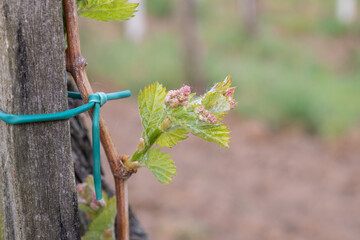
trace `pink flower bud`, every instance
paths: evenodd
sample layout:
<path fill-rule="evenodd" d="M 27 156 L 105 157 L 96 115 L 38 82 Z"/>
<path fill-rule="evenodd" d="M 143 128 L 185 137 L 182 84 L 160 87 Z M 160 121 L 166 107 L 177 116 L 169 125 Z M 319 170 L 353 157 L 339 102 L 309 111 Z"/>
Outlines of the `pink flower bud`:
<path fill-rule="evenodd" d="M 207 119 L 206 118 L 204 115 L 199 115 L 200 122 L 201 121 L 206 122 Z"/>
<path fill-rule="evenodd" d="M 96 202 L 96 194 L 97 193 L 93 192 L 92 197 L 92 202 Z"/>
<path fill-rule="evenodd" d="M 233 88 L 230 88 L 226 91 L 225 96 L 228 97 L 232 98 L 234 95 L 235 87 L 231 87 Z"/>
<path fill-rule="evenodd" d="M 170 90 L 165 98 L 164 102 L 166 105 L 170 105 L 171 108 L 175 108 L 180 106 L 184 106 L 188 105 L 188 99 L 191 92 L 191 91 L 189 86 L 185 86 L 178 90 Z"/>
<path fill-rule="evenodd" d="M 181 91 L 185 96 L 189 96 L 191 92 L 191 90 L 190 86 L 186 85 L 180 89 L 180 93 Z"/>
<path fill-rule="evenodd" d="M 214 124 L 218 123 L 217 122 L 217 119 L 214 115 L 210 113 L 209 118 L 208 116 L 209 123 Z"/>
<path fill-rule="evenodd" d="M 204 106 L 203 105 L 198 107 L 194 110 L 197 115 L 198 113 L 198 116 L 199 120 L 210 124 L 215 124 L 217 123 L 217 119 L 210 111 L 206 110 Z"/>
<path fill-rule="evenodd" d="M 87 204 L 87 200 L 83 198 L 79 197 L 78 199 L 78 203 L 81 204 Z"/>
<path fill-rule="evenodd" d="M 80 194 L 84 193 L 85 188 L 84 190 L 84 184 L 77 184 L 76 188 L 77 186 L 77 192 Z"/>
<path fill-rule="evenodd" d="M 177 96 L 178 92 L 175 90 L 170 90 L 168 94 L 169 97 L 171 98 L 175 98 Z"/>
<path fill-rule="evenodd" d="M 97 206 L 104 207 L 106 206 L 106 203 L 104 199 L 102 199 L 98 201 L 95 202 L 99 205 Z"/>
<path fill-rule="evenodd" d="M 180 104 L 183 106 L 187 106 L 188 105 L 188 101 L 184 101 Z"/>
<path fill-rule="evenodd" d="M 179 102 L 177 98 L 173 98 L 175 99 L 171 99 L 169 102 L 170 107 L 174 108 L 178 106 L 179 104 Z"/>
<path fill-rule="evenodd" d="M 180 94 L 177 96 L 178 101 L 181 103 L 184 101 L 185 101 L 189 98 L 182 93 L 178 93 Z"/>
<path fill-rule="evenodd" d="M 103 200 L 105 199 L 102 199 L 98 201 L 96 199 L 96 194 L 94 191 L 92 197 L 92 202 L 90 203 L 90 207 L 94 210 L 96 211 L 97 210 L 101 207 L 105 207 L 106 205 L 105 201 Z"/>
<path fill-rule="evenodd" d="M 167 104 L 170 100 L 171 99 L 169 95 L 167 95 L 164 100 L 165 104 Z"/>
<path fill-rule="evenodd" d="M 197 113 L 200 113 L 204 111 L 205 109 L 206 108 L 202 105 L 198 107 L 195 109 L 196 114 Z"/>

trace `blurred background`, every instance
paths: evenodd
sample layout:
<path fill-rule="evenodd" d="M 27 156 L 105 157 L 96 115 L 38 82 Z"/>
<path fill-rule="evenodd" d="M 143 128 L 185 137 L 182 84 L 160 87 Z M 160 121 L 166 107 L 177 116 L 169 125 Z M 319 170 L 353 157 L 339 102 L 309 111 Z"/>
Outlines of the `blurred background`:
<path fill-rule="evenodd" d="M 145 85 L 158 81 L 171 90 L 189 83 L 199 94 L 232 73 L 238 106 L 225 121 L 232 131 L 230 149 L 225 149 L 192 137 L 168 151 L 176 162 L 178 174 L 171 185 L 160 185 L 147 169 L 141 170 L 129 180 L 130 202 L 151 239 L 162 240 L 235 240 L 239 239 L 254 240 L 310 239 L 323 240 L 358 240 L 360 236 L 360 14 L 360 2 L 356 0 L 225 0 L 149 0 L 140 2 L 139 10 L 131 20 L 123 23 L 103 23 L 81 19 L 81 41 L 83 54 L 87 59 L 89 76 L 95 89 L 109 92 L 126 89 L 132 90 L 133 98 L 109 103 L 101 109 L 121 152 L 131 154 L 135 149 L 142 130 L 137 108 L 137 94 Z"/>

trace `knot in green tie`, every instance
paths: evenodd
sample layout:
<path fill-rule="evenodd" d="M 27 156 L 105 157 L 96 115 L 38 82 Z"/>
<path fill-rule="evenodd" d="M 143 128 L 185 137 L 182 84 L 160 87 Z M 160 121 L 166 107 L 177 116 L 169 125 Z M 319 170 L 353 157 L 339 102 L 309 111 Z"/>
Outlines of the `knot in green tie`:
<path fill-rule="evenodd" d="M 89 95 L 88 99 L 90 103 L 91 102 L 92 102 L 100 104 L 100 106 L 102 106 L 106 103 L 108 99 L 107 94 L 106 94 L 103 92 L 96 92 L 96 93 Z"/>

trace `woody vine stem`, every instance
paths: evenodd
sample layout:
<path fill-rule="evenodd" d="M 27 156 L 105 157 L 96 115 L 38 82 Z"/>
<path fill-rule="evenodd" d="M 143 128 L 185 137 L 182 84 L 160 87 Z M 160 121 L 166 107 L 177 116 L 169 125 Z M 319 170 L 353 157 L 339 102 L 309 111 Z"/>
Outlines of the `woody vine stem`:
<path fill-rule="evenodd" d="M 118 239 L 125 240 L 129 240 L 129 222 L 128 201 L 127 180 L 132 174 L 125 169 L 119 153 L 115 146 L 108 128 L 102 118 L 100 116 L 100 138 L 114 177 L 116 191 L 117 211 L 117 226 L 116 228 Z M 88 79 L 86 72 L 86 61 L 81 54 L 80 45 L 78 22 L 77 5 L 76 0 L 63 0 L 67 35 L 67 40 L 68 46 L 66 52 L 66 69 L 72 76 L 86 104 L 89 95 L 93 93 L 93 91 Z M 92 111 L 90 111 L 90 115 L 92 115 Z"/>

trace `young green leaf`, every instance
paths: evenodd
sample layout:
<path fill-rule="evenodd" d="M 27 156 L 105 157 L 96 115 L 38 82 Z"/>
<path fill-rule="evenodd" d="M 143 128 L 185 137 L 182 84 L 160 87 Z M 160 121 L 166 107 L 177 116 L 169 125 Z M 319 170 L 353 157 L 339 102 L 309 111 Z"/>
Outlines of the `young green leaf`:
<path fill-rule="evenodd" d="M 217 92 L 208 92 L 210 93 L 206 94 L 202 101 L 202 105 L 219 119 L 223 119 L 222 118 L 227 112 L 231 110 L 231 106 L 229 102 L 226 97 L 222 94 Z"/>
<path fill-rule="evenodd" d="M 87 231 L 85 235 L 86 236 L 81 237 L 81 240 L 97 240 L 102 239 L 102 233 L 94 231 Z"/>
<path fill-rule="evenodd" d="M 194 135 L 199 137 L 207 141 L 213 142 L 218 144 L 224 147 L 229 147 L 228 143 L 230 138 L 228 134 L 230 133 L 230 132 L 225 124 L 206 124 L 194 122 L 187 122 L 189 123 L 185 123 L 185 125 L 190 132 Z"/>
<path fill-rule="evenodd" d="M 215 84 L 209 92 L 213 92 L 224 93 L 230 88 L 232 83 L 231 76 L 232 75 L 228 75 L 223 82 L 218 82 L 220 83 Z"/>
<path fill-rule="evenodd" d="M 171 156 L 165 153 L 160 151 L 160 149 L 156 148 L 150 150 L 147 157 L 147 161 L 145 163 L 146 167 L 148 167 L 160 183 L 167 184 L 172 181 L 172 176 L 176 175 L 176 168 L 174 164 L 175 163 L 172 159 L 171 161 Z"/>
<path fill-rule="evenodd" d="M 228 134 L 230 133 L 230 132 L 225 124 L 212 124 L 214 125 L 208 124 L 192 124 L 188 125 L 192 134 L 201 138 L 207 141 L 213 142 L 218 144 L 224 147 L 229 147 L 228 143 L 230 138 Z"/>
<path fill-rule="evenodd" d="M 188 109 L 177 108 L 170 111 L 172 118 L 171 118 L 174 123 L 179 125 L 183 128 L 190 132 L 194 135 L 199 137 L 207 141 L 213 142 L 218 144 L 224 147 L 229 147 L 228 144 L 230 138 L 228 135 L 230 132 L 225 124 L 218 123 L 214 124 L 210 124 L 202 121 L 200 121 L 198 117 L 194 111 L 195 106 L 187 108 Z"/>
<path fill-rule="evenodd" d="M 116 199 L 117 198 L 113 197 L 107 202 L 107 205 L 101 213 L 91 222 L 89 226 L 89 230 L 86 234 L 82 239 L 83 240 L 103 239 L 105 240 L 110 239 L 108 240 L 113 239 L 112 232 L 113 227 L 114 225 L 114 221 L 116 214 Z M 110 232 L 110 237 L 109 235 Z"/>
<path fill-rule="evenodd" d="M 145 88 L 143 92 L 142 90 L 139 95 L 139 107 L 140 115 L 142 123 L 144 129 L 143 133 L 143 137 L 147 143 L 151 134 L 154 130 L 158 129 L 161 124 L 164 120 L 166 116 L 165 106 L 164 104 L 164 100 L 166 96 L 166 89 L 160 84 L 157 82 Z"/>
<path fill-rule="evenodd" d="M 177 128 L 164 133 L 159 137 L 155 143 L 156 144 L 157 144 L 161 147 L 166 147 L 170 148 L 173 146 L 179 144 L 177 143 L 187 138 L 188 131 L 186 129 L 182 128 Z"/>
<path fill-rule="evenodd" d="M 88 18 L 100 21 L 124 21 L 134 16 L 138 3 L 128 3 L 127 0 L 78 0 L 78 14 L 79 16 Z"/>
<path fill-rule="evenodd" d="M 91 219 L 95 218 L 96 217 L 94 211 L 89 205 L 83 204 L 78 204 L 79 210 L 83 211 L 83 212 L 87 213 L 88 218 Z"/>

